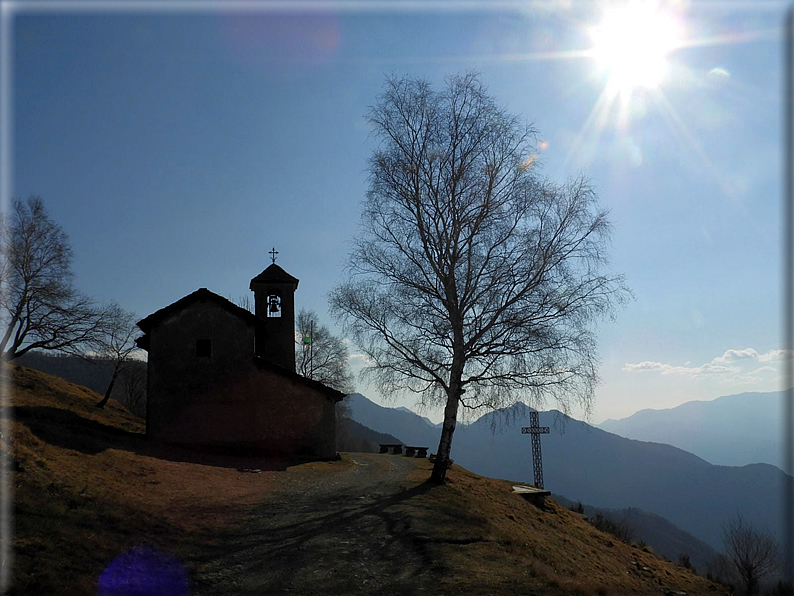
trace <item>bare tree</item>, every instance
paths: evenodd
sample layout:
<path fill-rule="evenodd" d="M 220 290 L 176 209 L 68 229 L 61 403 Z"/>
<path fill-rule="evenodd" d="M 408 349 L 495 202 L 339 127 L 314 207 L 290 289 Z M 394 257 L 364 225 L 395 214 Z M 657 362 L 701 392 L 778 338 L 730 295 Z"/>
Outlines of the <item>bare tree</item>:
<path fill-rule="evenodd" d="M 420 394 L 425 405 L 444 404 L 444 420 L 432 480 L 444 482 L 459 406 L 496 408 L 526 397 L 539 404 L 551 396 L 564 412 L 575 402 L 589 410 L 598 373 L 593 321 L 609 313 L 629 295 L 621 277 L 604 273 L 610 225 L 590 185 L 582 178 L 560 185 L 538 180 L 533 174 L 535 130 L 498 106 L 475 74 L 451 77 L 442 92 L 433 91 L 427 81 L 408 78 L 388 80 L 368 118 L 380 143 L 369 162 L 370 186 L 362 218 L 362 228 L 349 259 L 349 279 L 334 289 L 330 297 L 332 310 L 373 363 L 365 372 L 387 394 L 409 391 Z"/>
<path fill-rule="evenodd" d="M 767 533 L 757 529 L 744 520 L 740 514 L 737 517 L 726 524 L 723 529 L 723 546 L 726 556 L 738 574 L 744 586 L 746 595 L 754 594 L 758 591 L 760 581 L 777 570 L 779 561 L 779 548 L 773 537 Z"/>
<path fill-rule="evenodd" d="M 133 313 L 126 311 L 117 304 L 113 302 L 106 310 L 106 322 L 103 334 L 95 341 L 98 356 L 110 360 L 113 364 L 113 373 L 103 398 L 96 406 L 103 409 L 111 395 L 116 380 L 130 356 L 136 348 L 134 337 L 137 331 L 136 318 Z"/>
<path fill-rule="evenodd" d="M 77 353 L 103 333 L 106 312 L 97 308 L 91 299 L 75 290 L 71 284 L 71 265 L 72 253 L 67 235 L 60 226 L 51 220 L 40 197 L 32 196 L 26 201 L 14 200 L 10 214 L 4 214 L 0 223 L 1 256 L 0 269 L 0 315 L 2 319 L 0 351 L 5 360 L 14 359 L 33 349 L 54 350 L 69 353 Z"/>
<path fill-rule="evenodd" d="M 226 296 L 230 302 L 232 302 L 241 308 L 248 311 L 252 313 L 254 312 L 254 307 L 252 299 L 250 294 L 239 296 L 236 300 L 232 300 L 230 296 Z"/>
<path fill-rule="evenodd" d="M 120 400 L 130 412 L 138 416 L 145 418 L 146 410 L 146 380 L 147 376 L 146 363 L 141 361 L 128 361 L 119 374 L 119 378 Z"/>
<path fill-rule="evenodd" d="M 353 381 L 348 362 L 348 352 L 347 348 L 342 340 L 332 335 L 326 326 L 320 324 L 317 314 L 313 311 L 307 311 L 302 309 L 297 316 L 297 340 L 300 346 L 296 351 L 296 370 L 301 375 L 318 381 L 343 393 L 348 394 L 353 392 Z M 338 406 L 337 410 L 344 410 L 345 406 Z"/>

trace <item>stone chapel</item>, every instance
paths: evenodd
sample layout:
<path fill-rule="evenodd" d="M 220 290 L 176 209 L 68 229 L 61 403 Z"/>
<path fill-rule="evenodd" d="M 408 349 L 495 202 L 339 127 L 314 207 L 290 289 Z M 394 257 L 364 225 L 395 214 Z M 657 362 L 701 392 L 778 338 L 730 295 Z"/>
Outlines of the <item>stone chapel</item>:
<path fill-rule="evenodd" d="M 272 264 L 251 280 L 255 309 L 254 314 L 203 287 L 137 322 L 144 335 L 136 341 L 140 347 L 148 351 L 147 377 L 147 437 L 162 442 L 194 447 L 323 458 L 335 458 L 335 404 L 345 397 L 343 393 L 295 373 L 294 293 L 300 281 L 275 264 L 275 257 Z"/>

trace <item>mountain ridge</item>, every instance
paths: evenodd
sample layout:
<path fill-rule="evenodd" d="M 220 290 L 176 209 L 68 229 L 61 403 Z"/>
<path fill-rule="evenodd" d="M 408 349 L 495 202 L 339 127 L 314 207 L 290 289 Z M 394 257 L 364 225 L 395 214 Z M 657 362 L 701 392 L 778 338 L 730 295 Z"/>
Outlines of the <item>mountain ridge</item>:
<path fill-rule="evenodd" d="M 552 432 L 541 437 L 545 486 L 566 498 L 602 508 L 619 509 L 634 507 L 660 516 L 715 548 L 721 547 L 723 525 L 739 512 L 754 526 L 771 530 L 780 527 L 782 513 L 779 495 L 785 475 L 771 464 L 749 464 L 741 467 L 717 466 L 694 454 L 672 445 L 628 439 L 566 416 L 558 411 L 540 412 L 540 425 L 552 427 Z M 532 481 L 531 441 L 528 436 L 520 434 L 519 426 L 527 419 L 529 407 L 519 403 L 501 411 L 487 414 L 455 432 L 451 454 L 455 461 L 474 472 L 488 477 Z M 415 445 L 425 445 L 435 452 L 441 429 L 431 429 L 415 415 L 376 405 L 362 396 L 352 408 L 352 416 L 370 428 L 389 433 Z"/>
<path fill-rule="evenodd" d="M 716 465 L 739 466 L 754 463 L 766 463 L 783 468 L 782 438 L 784 430 L 781 423 L 783 392 L 744 392 L 720 397 L 713 400 L 694 400 L 672 408 L 658 409 L 644 409 L 624 418 L 607 420 L 595 426 L 627 438 L 671 444 L 691 452 Z"/>

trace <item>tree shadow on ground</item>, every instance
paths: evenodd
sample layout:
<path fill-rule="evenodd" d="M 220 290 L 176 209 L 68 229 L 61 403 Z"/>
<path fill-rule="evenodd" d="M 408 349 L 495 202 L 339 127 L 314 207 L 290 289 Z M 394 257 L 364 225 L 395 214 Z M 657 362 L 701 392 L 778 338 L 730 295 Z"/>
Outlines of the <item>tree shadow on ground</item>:
<path fill-rule="evenodd" d="M 238 469 L 242 471 L 281 471 L 309 460 L 301 458 L 241 451 L 193 449 L 148 440 L 145 434 L 132 432 L 85 417 L 67 409 L 44 406 L 15 406 L 0 408 L 0 417 L 17 421 L 24 425 L 41 441 L 60 448 L 74 450 L 89 455 L 95 455 L 109 449 L 132 451 L 138 454 L 164 460 Z"/>
<path fill-rule="evenodd" d="M 26 426 L 37 438 L 47 443 L 61 448 L 74 450 L 93 455 L 111 448 L 134 450 L 135 443 L 144 439 L 144 434 L 128 431 L 84 417 L 70 410 L 44 406 L 18 406 L 10 408 L 3 408 L 2 418 L 15 419 Z"/>
<path fill-rule="evenodd" d="M 217 541 L 217 547 L 211 555 L 206 551 L 202 561 L 197 561 L 199 567 L 208 564 L 211 569 L 234 570 L 234 577 L 243 578 L 250 586 L 250 593 L 280 593 L 288 591 L 298 593 L 310 590 L 316 579 L 322 579 L 323 591 L 329 594 L 370 593 L 370 589 L 362 590 L 362 582 L 370 586 L 374 593 L 407 594 L 434 592 L 430 582 L 435 563 L 430 555 L 420 529 L 410 527 L 410 518 L 401 507 L 413 499 L 440 486 L 427 481 L 414 487 L 389 495 L 380 495 L 375 501 L 359 505 L 340 503 L 339 495 L 308 496 L 278 503 L 278 499 L 268 501 L 266 511 L 254 512 L 250 519 L 235 529 L 207 539 Z M 199 578 L 199 593 L 212 593 L 218 578 L 212 571 Z M 349 502 L 356 498 L 349 494 Z M 224 576 L 223 581 L 234 579 Z"/>

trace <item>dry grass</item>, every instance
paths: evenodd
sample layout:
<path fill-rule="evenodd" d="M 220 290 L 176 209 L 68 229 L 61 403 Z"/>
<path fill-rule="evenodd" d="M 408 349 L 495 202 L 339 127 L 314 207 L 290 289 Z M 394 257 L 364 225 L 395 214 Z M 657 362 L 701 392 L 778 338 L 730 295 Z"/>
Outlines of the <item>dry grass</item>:
<path fill-rule="evenodd" d="M 666 591 L 683 591 L 690 595 L 724 593 L 721 588 L 681 567 L 657 556 L 651 552 L 627 545 L 597 530 L 582 517 L 547 498 L 543 508 L 536 507 L 512 492 L 513 483 L 477 476 L 455 465 L 448 474 L 448 484 L 425 492 L 414 502 L 406 504 L 406 515 L 411 519 L 410 530 L 418 541 L 426 545 L 429 560 L 443 562 L 440 586 L 445 593 L 498 594 L 552 594 L 607 595 L 662 594 Z M 426 472 L 417 471 L 415 481 L 426 479 Z"/>
<path fill-rule="evenodd" d="M 274 490 L 322 480 L 351 466 L 350 461 L 294 465 L 278 460 L 203 455 L 151 445 L 143 438 L 144 424 L 112 400 L 103 411 L 93 406 L 101 397 L 92 391 L 23 367 L 8 365 L 3 372 L 13 383 L 13 412 L 6 408 L 3 415 L 11 417 L 13 434 L 0 442 L 7 454 L 9 444 L 23 471 L 14 472 L 15 496 L 14 583 L 9 594 L 96 594 L 96 579 L 117 554 L 144 543 L 189 559 L 220 530 L 238 525 L 255 504 L 265 501 Z M 684 591 L 690 595 L 721 593 L 711 583 L 674 564 L 601 533 L 577 515 L 549 500 L 542 510 L 511 493 L 511 483 L 480 477 L 456 466 L 450 471 L 448 484 L 423 490 L 394 506 L 392 512 L 402 518 L 404 530 L 437 579 L 437 593 L 595 595 L 663 594 L 665 589 Z M 421 485 L 427 478 L 430 465 L 425 460 L 407 480 L 406 487 Z M 261 469 L 261 474 L 240 473 L 239 469 Z"/>
<path fill-rule="evenodd" d="M 12 417 L 11 435 L 0 442 L 5 456 L 10 448 L 23 471 L 14 472 L 14 580 L 10 594 L 94 594 L 96 578 L 115 556 L 137 545 L 145 544 L 171 551 L 191 552 L 198 538 L 238 522 L 250 507 L 264 499 L 287 470 L 291 477 L 313 477 L 332 473 L 345 462 L 333 464 L 318 462 L 291 467 L 284 460 L 207 455 L 149 444 L 144 437 L 144 423 L 113 400 L 101 411 L 94 406 L 102 397 L 92 391 L 38 371 L 9 364 L 2 373 L 10 377 L 13 409 L 4 409 L 3 415 Z M 239 469 L 263 470 L 259 473 L 241 473 Z"/>

